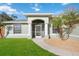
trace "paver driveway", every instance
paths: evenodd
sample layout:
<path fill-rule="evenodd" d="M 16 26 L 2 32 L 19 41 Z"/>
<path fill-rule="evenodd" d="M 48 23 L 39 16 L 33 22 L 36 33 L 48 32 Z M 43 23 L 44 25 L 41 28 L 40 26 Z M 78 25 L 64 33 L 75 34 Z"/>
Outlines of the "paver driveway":
<path fill-rule="evenodd" d="M 47 39 L 39 38 L 41 39 L 36 38 L 38 39 L 33 39 L 34 42 L 38 45 L 44 49 L 48 50 L 50 52 L 54 53 L 58 55 L 69 56 L 79 56 L 79 40 L 73 39 L 69 39 L 64 41 L 58 38 Z"/>
<path fill-rule="evenodd" d="M 79 55 L 79 40 L 77 39 L 72 39 L 64 40 L 64 41 L 58 38 L 51 38 L 53 39 L 48 39 L 44 40 L 45 42 L 53 47 L 56 47 L 65 51 L 67 51 L 71 53 L 73 54 L 71 55 Z"/>

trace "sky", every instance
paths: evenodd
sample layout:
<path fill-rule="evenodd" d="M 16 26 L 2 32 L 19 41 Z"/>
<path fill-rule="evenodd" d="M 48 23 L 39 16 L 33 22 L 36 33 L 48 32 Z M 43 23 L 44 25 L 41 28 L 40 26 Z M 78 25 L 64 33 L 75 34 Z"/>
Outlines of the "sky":
<path fill-rule="evenodd" d="M 12 15 L 12 14 L 17 16 L 17 20 L 25 20 L 26 18 L 27 17 L 23 16 L 23 13 L 51 13 L 55 15 L 57 15 L 61 13 L 63 13 L 63 12 L 65 9 L 73 7 L 73 8 L 78 9 L 79 9 L 79 4 L 77 3 L 0 3 L 0 13 L 4 12 L 8 14 L 8 15 Z"/>

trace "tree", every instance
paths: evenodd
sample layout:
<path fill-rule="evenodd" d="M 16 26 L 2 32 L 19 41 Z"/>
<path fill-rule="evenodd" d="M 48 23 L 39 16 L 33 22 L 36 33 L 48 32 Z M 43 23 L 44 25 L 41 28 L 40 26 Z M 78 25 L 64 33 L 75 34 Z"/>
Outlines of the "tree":
<path fill-rule="evenodd" d="M 79 11 L 77 10 L 71 9 L 73 10 L 69 10 L 65 11 L 64 15 L 62 15 L 63 20 L 64 18 L 64 23 L 68 28 L 68 34 L 67 32 L 68 36 L 73 30 L 75 26 L 75 24 L 78 24 L 79 22 Z"/>
<path fill-rule="evenodd" d="M 7 21 L 14 20 L 4 12 L 3 11 L 1 15 L 0 13 L 0 35 L 2 39 L 4 37 L 2 32 L 2 28 L 6 25 L 2 23 L 4 22 L 2 21 Z"/>
<path fill-rule="evenodd" d="M 61 39 L 64 40 L 69 38 L 69 34 L 71 33 L 74 28 L 75 24 L 78 24 L 79 22 L 79 12 L 76 10 L 67 10 L 64 12 L 65 13 L 60 16 L 52 18 L 54 19 L 53 22 L 54 25 L 56 25 L 54 26 L 58 28 L 58 32 L 60 36 Z"/>
<path fill-rule="evenodd" d="M 16 20 L 18 17 L 16 15 L 12 14 L 11 16 L 13 20 Z"/>

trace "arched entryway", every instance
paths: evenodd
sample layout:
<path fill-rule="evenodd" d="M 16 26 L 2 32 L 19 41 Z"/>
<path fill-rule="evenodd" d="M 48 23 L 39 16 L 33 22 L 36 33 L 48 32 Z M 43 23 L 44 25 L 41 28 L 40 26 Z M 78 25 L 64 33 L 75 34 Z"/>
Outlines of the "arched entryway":
<path fill-rule="evenodd" d="M 32 23 L 32 38 L 40 37 L 44 37 L 44 21 L 39 19 L 35 19 L 37 20 L 33 20 Z"/>

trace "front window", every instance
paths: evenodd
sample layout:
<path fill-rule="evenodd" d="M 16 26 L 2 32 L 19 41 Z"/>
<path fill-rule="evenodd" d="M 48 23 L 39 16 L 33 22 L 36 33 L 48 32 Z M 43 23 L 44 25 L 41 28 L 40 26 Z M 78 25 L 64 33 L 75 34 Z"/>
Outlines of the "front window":
<path fill-rule="evenodd" d="M 14 24 L 14 34 L 22 33 L 21 32 L 21 24 Z"/>
<path fill-rule="evenodd" d="M 53 27 L 52 29 L 53 33 L 58 33 L 59 32 L 57 26 L 56 28 L 53 24 L 52 28 Z"/>

